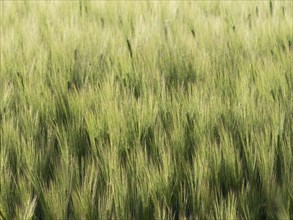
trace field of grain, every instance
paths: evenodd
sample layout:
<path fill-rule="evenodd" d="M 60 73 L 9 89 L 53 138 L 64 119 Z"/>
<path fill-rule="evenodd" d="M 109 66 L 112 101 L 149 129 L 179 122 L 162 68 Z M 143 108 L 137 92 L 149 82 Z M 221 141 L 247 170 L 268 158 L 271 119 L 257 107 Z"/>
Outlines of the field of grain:
<path fill-rule="evenodd" d="M 118 219 L 293 219 L 293 1 L 285 1 L 74 1 L 15 1 L 1 0 L 1 20 L 0 119 L 0 219 Z"/>

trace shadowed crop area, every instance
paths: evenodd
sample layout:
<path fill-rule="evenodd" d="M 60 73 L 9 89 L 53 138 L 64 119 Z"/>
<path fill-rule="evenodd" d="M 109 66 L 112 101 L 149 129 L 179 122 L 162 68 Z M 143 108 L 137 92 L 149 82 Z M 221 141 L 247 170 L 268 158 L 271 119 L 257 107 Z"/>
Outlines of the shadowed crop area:
<path fill-rule="evenodd" d="M 0 133 L 0 219 L 160 219 L 293 219 L 293 1 L 170 1 L 10 1 L 2 0 L 1 7 Z"/>

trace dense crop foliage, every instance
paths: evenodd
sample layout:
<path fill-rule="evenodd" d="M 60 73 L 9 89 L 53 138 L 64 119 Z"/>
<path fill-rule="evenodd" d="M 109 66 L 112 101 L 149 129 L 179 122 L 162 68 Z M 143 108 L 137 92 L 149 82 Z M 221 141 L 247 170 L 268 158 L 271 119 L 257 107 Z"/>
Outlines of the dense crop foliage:
<path fill-rule="evenodd" d="M 0 139 L 0 219 L 212 219 L 293 219 L 293 26 L 293 1 L 227 1 L 173 2 L 39 1 L 1 1 Z"/>

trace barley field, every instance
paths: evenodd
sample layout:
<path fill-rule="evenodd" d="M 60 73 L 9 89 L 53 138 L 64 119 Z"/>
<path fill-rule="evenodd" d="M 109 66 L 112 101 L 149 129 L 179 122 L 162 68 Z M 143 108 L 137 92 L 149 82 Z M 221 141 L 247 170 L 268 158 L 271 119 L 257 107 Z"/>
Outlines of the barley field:
<path fill-rule="evenodd" d="M 293 1 L 54 1 L 15 1 L 1 0 L 1 13 L 0 131 L 0 219 L 6 220 L 15 219 L 118 219 L 293 219 Z"/>

